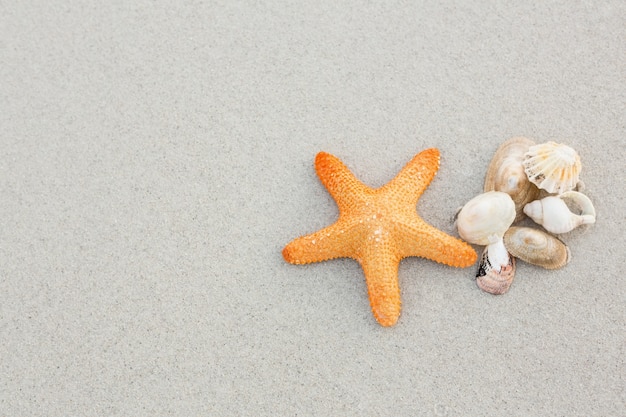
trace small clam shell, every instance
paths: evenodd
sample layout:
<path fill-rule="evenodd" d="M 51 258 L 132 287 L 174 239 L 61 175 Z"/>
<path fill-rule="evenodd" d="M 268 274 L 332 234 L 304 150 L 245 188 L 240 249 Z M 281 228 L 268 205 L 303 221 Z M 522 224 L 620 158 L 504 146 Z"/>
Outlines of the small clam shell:
<path fill-rule="evenodd" d="M 503 192 L 493 191 L 477 195 L 462 207 L 457 216 L 456 224 L 461 237 L 470 243 L 482 245 L 488 245 L 501 239 L 505 232 L 512 223 L 516 215 L 515 210 L 515 204 L 509 195 Z"/>
<path fill-rule="evenodd" d="M 524 208 L 524 213 L 551 233 L 558 234 L 566 233 L 583 224 L 590 224 L 595 222 L 595 210 L 589 198 L 580 192 L 570 191 L 557 196 L 549 196 L 540 200 L 536 200 L 528 204 Z M 581 210 L 580 215 L 571 211 L 567 203 L 577 206 Z"/>
<path fill-rule="evenodd" d="M 490 262 L 487 248 L 484 249 L 476 276 L 476 282 L 479 288 L 484 291 L 496 295 L 503 294 L 508 291 L 514 279 L 516 267 L 515 266 L 515 258 L 509 255 L 509 261 L 507 265 L 503 266 L 499 270 L 493 267 Z"/>
<path fill-rule="evenodd" d="M 552 141 L 545 143 L 531 146 L 526 154 L 523 163 L 527 175 L 530 181 L 550 193 L 562 193 L 574 189 L 578 181 L 582 165 L 579 156 L 575 150 L 568 146 L 563 144 L 558 144 Z"/>
<path fill-rule="evenodd" d="M 509 194 L 515 203 L 516 213 L 515 222 L 522 220 L 524 218 L 523 207 L 528 203 L 538 198 L 540 192 L 537 186 L 531 182 L 526 174 L 523 162 L 526 153 L 536 142 L 524 137 L 514 137 L 501 144 L 495 153 L 488 167 L 484 184 L 484 192 L 493 191 L 500 191 Z"/>
<path fill-rule="evenodd" d="M 504 234 L 504 244 L 510 254 L 528 263 L 540 266 L 547 269 L 557 269 L 562 267 L 569 263 L 571 255 L 569 249 L 563 242 L 547 233 L 537 229 L 526 227 L 512 227 Z"/>

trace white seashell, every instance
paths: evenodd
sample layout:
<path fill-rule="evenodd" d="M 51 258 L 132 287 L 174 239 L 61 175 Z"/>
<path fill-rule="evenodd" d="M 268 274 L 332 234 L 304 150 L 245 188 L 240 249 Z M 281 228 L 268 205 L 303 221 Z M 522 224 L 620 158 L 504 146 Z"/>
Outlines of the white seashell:
<path fill-rule="evenodd" d="M 522 220 L 524 216 L 523 207 L 528 203 L 539 197 L 539 190 L 535 184 L 531 183 L 525 171 L 523 162 L 526 152 L 536 143 L 526 137 L 513 137 L 500 145 L 493 157 L 490 163 L 486 173 L 483 191 L 501 191 L 509 194 L 515 203 L 516 213 L 515 222 Z"/>
<path fill-rule="evenodd" d="M 531 146 L 525 156 L 523 163 L 527 175 L 530 181 L 550 193 L 561 193 L 572 190 L 577 184 L 582 165 L 579 156 L 574 149 L 566 145 L 553 142 L 548 142 L 541 144 Z"/>
<path fill-rule="evenodd" d="M 489 245 L 500 240 L 515 218 L 515 204 L 509 195 L 503 192 L 491 191 L 479 195 L 475 197 L 462 207 L 457 216 L 456 225 L 460 236 L 470 243 L 482 245 Z"/>
<path fill-rule="evenodd" d="M 588 197 L 581 192 L 577 191 L 568 191 L 557 196 L 565 202 L 568 207 L 571 211 L 571 206 L 575 206 L 579 212 L 579 215 L 585 218 L 582 224 L 588 224 L 595 223 L 596 212 L 592 202 Z"/>
<path fill-rule="evenodd" d="M 502 268 L 508 265 L 510 261 L 510 255 L 506 248 L 504 244 L 503 237 L 496 242 L 489 245 L 485 248 L 489 262 L 492 268 L 498 271 Z"/>
<path fill-rule="evenodd" d="M 566 233 L 583 224 L 590 224 L 595 223 L 595 210 L 589 198 L 580 192 L 570 191 L 557 196 L 549 196 L 540 200 L 536 200 L 528 204 L 524 208 L 524 213 L 551 233 L 558 234 Z M 581 209 L 581 213 L 577 214 L 572 212 L 566 203 L 566 201 L 576 205 Z"/>
<path fill-rule="evenodd" d="M 547 269 L 557 269 L 562 267 L 569 263 L 571 255 L 568 247 L 556 237 L 537 229 L 526 227 L 512 227 L 504 234 L 504 245 L 511 255 L 520 259 L 525 262 L 540 266 Z"/>
<path fill-rule="evenodd" d="M 480 262 L 478 271 L 476 275 L 476 282 L 479 288 L 484 291 L 496 295 L 503 294 L 508 291 L 514 279 L 516 267 L 515 266 L 515 258 L 507 253 L 508 260 L 505 265 L 502 265 L 500 269 L 494 268 L 489 253 L 489 246 L 483 252 Z"/>

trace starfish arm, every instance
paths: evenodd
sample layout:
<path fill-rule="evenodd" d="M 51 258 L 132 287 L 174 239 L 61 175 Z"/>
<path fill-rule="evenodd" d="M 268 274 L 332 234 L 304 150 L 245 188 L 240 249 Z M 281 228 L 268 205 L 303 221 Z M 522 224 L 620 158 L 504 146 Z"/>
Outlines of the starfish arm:
<path fill-rule="evenodd" d="M 323 261 L 341 257 L 353 257 L 353 247 L 351 244 L 356 237 L 352 236 L 357 230 L 347 227 L 340 221 L 331 225 L 314 233 L 297 238 L 286 245 L 282 252 L 284 259 L 288 262 L 294 264 L 304 264 Z"/>
<path fill-rule="evenodd" d="M 372 312 L 378 322 L 383 326 L 393 326 L 400 316 L 401 303 L 398 279 L 398 268 L 401 258 L 411 256 L 422 257 L 451 266 L 466 267 L 476 263 L 477 255 L 470 245 L 441 231 L 426 223 L 418 216 L 415 207 L 421 195 L 433 179 L 439 167 L 439 150 L 432 148 L 417 154 L 398 174 L 394 179 L 384 186 L 375 190 L 361 183 L 339 159 L 327 153 L 321 152 L 316 156 L 315 166 L 318 176 L 339 207 L 339 220 L 334 224 L 314 233 L 295 239 L 284 248 L 282 254 L 287 262 L 298 264 L 322 261 L 340 257 L 349 257 L 357 260 L 364 271 Z"/>
<path fill-rule="evenodd" d="M 333 155 L 325 152 L 320 152 L 316 155 L 315 162 L 315 166 L 318 176 L 325 187 L 336 202 L 341 213 L 358 205 L 362 200 L 365 195 L 369 194 L 373 191 L 357 179 L 341 160 Z"/>
<path fill-rule="evenodd" d="M 400 260 L 393 246 L 388 241 L 380 241 L 366 244 L 363 251 L 358 259 L 364 271 L 372 313 L 380 325 L 387 327 L 395 325 L 399 317 L 401 309 L 401 300 L 398 279 L 398 267 Z"/>
<path fill-rule="evenodd" d="M 392 180 L 379 190 L 384 193 L 389 193 L 389 197 L 395 199 L 400 199 L 406 202 L 411 206 L 415 206 L 419 198 L 434 178 L 439 167 L 440 154 L 438 149 L 434 148 L 430 148 L 425 150 L 414 156 Z"/>
<path fill-rule="evenodd" d="M 399 232 L 402 244 L 398 246 L 402 248 L 401 257 L 416 256 L 425 258 L 454 267 L 468 267 L 476 263 L 477 255 L 474 249 L 468 244 L 439 230 L 416 217 L 416 219 L 408 224 Z"/>

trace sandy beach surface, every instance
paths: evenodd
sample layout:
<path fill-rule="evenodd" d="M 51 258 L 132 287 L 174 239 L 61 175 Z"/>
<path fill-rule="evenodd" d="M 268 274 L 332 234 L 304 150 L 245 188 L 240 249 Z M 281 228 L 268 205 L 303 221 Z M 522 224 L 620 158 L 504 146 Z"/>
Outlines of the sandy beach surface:
<path fill-rule="evenodd" d="M 296 1 L 90 2 L 7 2 L 0 11 L 0 416 L 626 416 L 626 221 L 625 154 L 626 136 L 626 6 L 625 2 L 424 2 Z M 355 260 L 340 259 L 303 266 L 285 263 L 280 252 L 289 241 L 335 222 L 338 212 L 336 204 L 316 176 L 312 161 L 319 150 L 337 155 L 367 186 L 385 185 L 418 152 L 435 146 L 442 153 L 439 172 L 416 206 L 420 217 L 448 234 L 458 236 L 452 220 L 457 208 L 482 191 L 486 168 L 498 145 L 514 135 L 566 143 L 578 151 L 583 165 L 581 178 L 597 212 L 597 222 L 562 236 L 573 256 L 566 268 L 550 271 L 520 261 L 511 291 L 499 297 L 482 292 L 474 281 L 477 265 L 461 270 L 416 257 L 401 261 L 399 273 L 403 311 L 396 326 L 383 329 L 372 317 L 362 270 Z"/>

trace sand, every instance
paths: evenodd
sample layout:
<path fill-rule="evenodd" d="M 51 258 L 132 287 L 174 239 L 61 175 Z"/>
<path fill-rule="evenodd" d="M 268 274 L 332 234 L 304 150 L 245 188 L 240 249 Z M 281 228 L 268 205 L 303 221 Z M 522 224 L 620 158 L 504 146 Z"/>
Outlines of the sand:
<path fill-rule="evenodd" d="M 626 416 L 626 324 L 624 147 L 626 135 L 626 6 L 620 0 L 591 4 L 556 1 L 532 5 L 515 2 L 440 2 L 436 5 L 405 2 L 194 2 L 184 5 L 147 2 L 106 2 L 94 5 L 74 1 L 5 4 L 0 20 L 0 415 L 13 416 L 340 416 Z M 459 270 L 416 257 L 403 260 L 398 270 L 404 310 L 396 327 L 381 328 L 371 314 L 362 272 L 355 260 L 341 259 L 303 266 L 289 265 L 280 257 L 283 246 L 293 238 L 333 223 L 337 217 L 336 205 L 314 174 L 313 159 L 322 150 L 339 156 L 362 182 L 375 187 L 387 183 L 414 154 L 432 146 L 441 149 L 441 168 L 416 208 L 424 220 L 455 236 L 452 219 L 457 208 L 480 192 L 488 162 L 498 145 L 513 135 L 567 143 L 578 151 L 583 163 L 582 179 L 597 211 L 597 223 L 562 236 L 573 252 L 569 266 L 552 272 L 519 261 L 516 279 L 507 295 L 494 296 L 481 292 L 474 280 L 476 266 Z"/>

